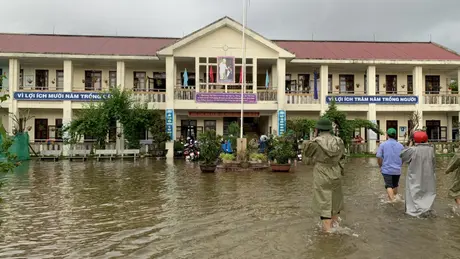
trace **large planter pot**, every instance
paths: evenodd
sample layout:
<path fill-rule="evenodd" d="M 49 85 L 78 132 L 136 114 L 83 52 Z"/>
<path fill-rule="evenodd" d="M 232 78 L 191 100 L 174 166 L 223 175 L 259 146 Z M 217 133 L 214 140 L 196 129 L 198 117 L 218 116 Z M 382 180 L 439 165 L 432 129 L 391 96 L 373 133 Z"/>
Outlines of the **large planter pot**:
<path fill-rule="evenodd" d="M 273 164 L 273 163 L 269 166 L 271 166 L 272 172 L 289 172 L 291 167 L 291 165 L 289 164 Z"/>
<path fill-rule="evenodd" d="M 217 165 L 215 164 L 206 165 L 204 164 L 200 164 L 200 169 L 202 173 L 214 173 L 216 171 Z"/>

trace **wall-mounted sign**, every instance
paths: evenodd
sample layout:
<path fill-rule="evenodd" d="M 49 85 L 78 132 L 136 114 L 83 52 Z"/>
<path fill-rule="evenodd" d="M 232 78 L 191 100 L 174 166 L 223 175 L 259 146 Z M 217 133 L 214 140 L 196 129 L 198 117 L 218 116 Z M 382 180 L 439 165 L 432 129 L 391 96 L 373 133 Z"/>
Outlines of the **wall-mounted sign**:
<path fill-rule="evenodd" d="M 234 117 L 240 117 L 242 113 L 238 112 L 189 112 L 189 117 Z M 260 113 L 258 112 L 244 112 L 244 117 L 260 117 Z"/>
<path fill-rule="evenodd" d="M 418 104 L 418 96 L 403 96 L 405 95 L 399 96 L 367 96 L 369 95 L 361 96 L 342 96 L 326 96 L 326 102 L 329 103 L 334 99 L 337 104 L 369 104 L 373 103 L 378 104 Z"/>
<path fill-rule="evenodd" d="M 13 96 L 16 100 L 44 101 L 97 101 L 110 97 L 110 93 L 86 92 L 15 92 Z"/>
<path fill-rule="evenodd" d="M 241 94 L 239 93 L 204 93 L 198 92 L 200 93 L 196 93 L 196 97 L 195 99 L 197 103 L 241 103 Z M 244 103 L 249 104 L 253 104 L 257 103 L 257 94 L 247 93 L 243 95 Z"/>
<path fill-rule="evenodd" d="M 235 58 L 233 57 L 223 56 L 225 57 L 217 57 L 217 83 L 224 84 L 230 84 L 235 83 Z"/>
<path fill-rule="evenodd" d="M 165 111 L 166 123 L 166 132 L 170 137 L 171 140 L 174 140 L 174 110 L 172 109 L 168 109 Z"/>
<path fill-rule="evenodd" d="M 282 135 L 286 130 L 286 112 L 283 110 L 279 110 L 278 113 L 278 135 Z"/>

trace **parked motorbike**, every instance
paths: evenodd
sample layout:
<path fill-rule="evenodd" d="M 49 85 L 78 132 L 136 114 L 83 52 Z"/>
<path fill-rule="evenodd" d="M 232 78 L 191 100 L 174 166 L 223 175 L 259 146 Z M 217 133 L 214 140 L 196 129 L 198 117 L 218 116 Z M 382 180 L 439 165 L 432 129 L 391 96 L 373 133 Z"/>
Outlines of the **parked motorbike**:
<path fill-rule="evenodd" d="M 184 157 L 186 161 L 194 161 L 198 160 L 199 156 L 199 150 L 195 143 L 186 143 L 184 146 L 184 152 L 183 150 Z"/>
<path fill-rule="evenodd" d="M 303 150 L 298 150 L 297 153 L 297 159 L 298 161 L 302 161 L 302 156 L 303 158 L 302 151 Z"/>

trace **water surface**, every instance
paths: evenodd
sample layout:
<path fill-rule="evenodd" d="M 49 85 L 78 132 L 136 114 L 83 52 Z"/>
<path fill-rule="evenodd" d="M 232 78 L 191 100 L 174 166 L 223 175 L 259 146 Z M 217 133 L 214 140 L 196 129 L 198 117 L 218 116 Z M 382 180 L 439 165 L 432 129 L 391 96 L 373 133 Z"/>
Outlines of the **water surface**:
<path fill-rule="evenodd" d="M 312 167 L 299 165 L 293 174 L 262 172 L 201 174 L 196 165 L 179 161 L 172 162 L 144 160 L 133 162 L 126 161 L 104 162 L 77 162 L 61 161 L 56 163 L 32 161 L 23 164 L 15 173 L 7 176 L 8 183 L 2 196 L 5 200 L 0 207 L 0 216 L 3 220 L 0 230 L 0 258 L 260 258 L 383 258 L 460 258 L 460 217 L 454 217 L 447 194 L 450 178 L 442 173 L 448 162 L 446 158 L 438 158 L 438 194 L 435 207 L 437 218 L 417 219 L 404 215 L 404 204 L 386 204 L 382 202 L 385 190 L 375 159 L 354 159 L 347 165 L 344 186 L 346 209 L 343 213 L 343 226 L 350 228 L 344 235 L 321 235 L 318 227 L 319 219 L 311 211 Z"/>

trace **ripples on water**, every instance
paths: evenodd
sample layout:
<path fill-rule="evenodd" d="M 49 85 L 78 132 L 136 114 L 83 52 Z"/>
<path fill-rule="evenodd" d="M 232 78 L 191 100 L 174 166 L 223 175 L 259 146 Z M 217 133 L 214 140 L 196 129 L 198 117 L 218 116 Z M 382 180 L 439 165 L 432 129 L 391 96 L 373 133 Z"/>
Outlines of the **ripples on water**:
<path fill-rule="evenodd" d="M 320 234 L 316 216 L 311 213 L 312 168 L 301 164 L 294 173 L 280 174 L 265 172 L 201 174 L 196 166 L 179 161 L 171 162 L 143 160 L 135 162 L 91 162 L 85 163 L 62 161 L 57 163 L 32 161 L 21 166 L 16 173 L 7 176 L 8 183 L 2 195 L 6 201 L 0 206 L 0 216 L 3 220 L 0 230 L 0 258 L 241 258 L 456 258 L 460 258 L 460 217 L 454 217 L 446 195 L 450 180 L 441 172 L 449 160 L 438 159 L 438 193 L 435 209 L 438 216 L 424 219 L 415 219 L 404 215 L 404 204 L 386 204 L 379 201 L 385 192 L 375 159 L 354 159 L 348 164 L 344 181 L 346 209 L 343 214 L 342 226 L 350 229 L 349 234 L 329 236 Z M 400 185 L 404 188 L 403 177 Z"/>

